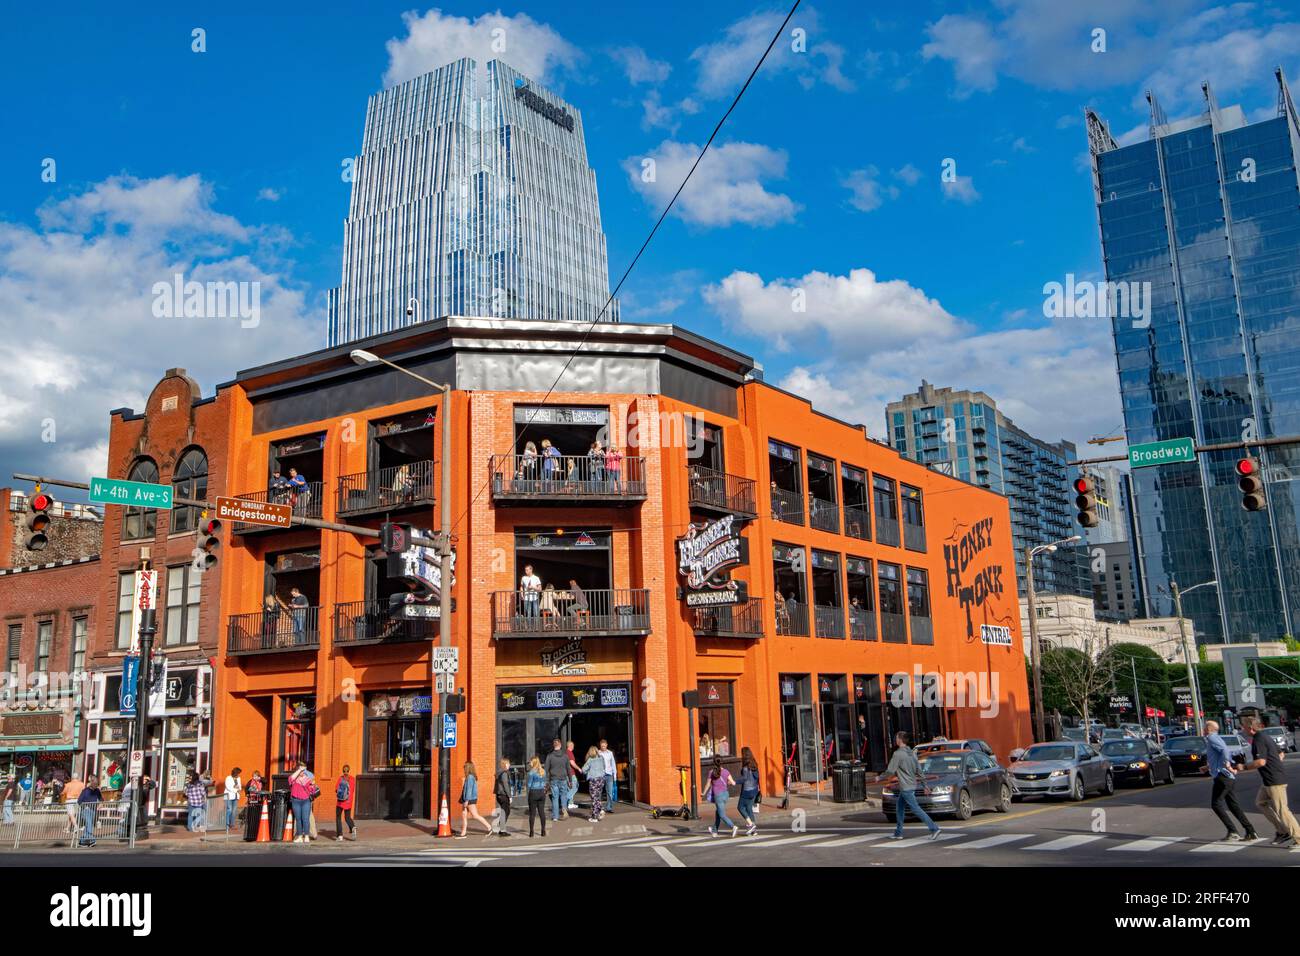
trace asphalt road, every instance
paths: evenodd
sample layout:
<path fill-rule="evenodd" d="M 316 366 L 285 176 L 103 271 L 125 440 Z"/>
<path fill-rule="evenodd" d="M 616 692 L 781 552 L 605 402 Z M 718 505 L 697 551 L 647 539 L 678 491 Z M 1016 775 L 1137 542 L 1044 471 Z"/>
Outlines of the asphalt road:
<path fill-rule="evenodd" d="M 757 836 L 711 837 L 703 822 L 658 821 L 659 834 L 640 829 L 649 819 L 623 811 L 568 838 L 488 837 L 477 835 L 413 850 L 326 845 L 307 848 L 274 847 L 264 851 L 247 847 L 227 852 L 217 843 L 197 852 L 181 851 L 122 853 L 105 850 L 55 850 L 0 854 L 0 866 L 231 866 L 404 867 L 613 866 L 674 868 L 712 866 L 1020 866 L 1096 866 L 1219 867 L 1300 865 L 1300 853 L 1269 846 L 1273 829 L 1254 807 L 1259 777 L 1247 773 L 1238 785 L 1238 798 L 1265 839 L 1257 843 L 1219 844 L 1224 829 L 1209 809 L 1210 781 L 1183 776 L 1174 786 L 1120 790 L 1110 797 L 1093 796 L 1080 803 L 1034 799 L 1013 805 L 1011 813 L 982 812 L 966 822 L 940 820 L 944 833 L 932 843 L 922 825 L 909 821 L 903 842 L 887 839 L 894 828 L 877 811 L 809 814 L 804 825 L 784 819 L 781 828 L 761 826 Z M 1300 758 L 1286 764 L 1291 783 L 1300 782 Z"/>

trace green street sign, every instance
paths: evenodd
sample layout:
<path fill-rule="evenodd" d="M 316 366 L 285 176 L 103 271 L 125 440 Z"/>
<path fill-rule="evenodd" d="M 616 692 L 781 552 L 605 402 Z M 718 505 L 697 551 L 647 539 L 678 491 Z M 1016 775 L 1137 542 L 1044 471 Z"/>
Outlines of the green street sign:
<path fill-rule="evenodd" d="M 1147 467 L 1175 463 L 1195 462 L 1196 456 L 1194 441 L 1190 437 L 1171 440 L 1133 445 L 1129 446 L 1128 453 L 1131 468 Z"/>
<path fill-rule="evenodd" d="M 93 477 L 89 481 L 89 499 L 91 503 L 119 505 L 131 507 L 172 510 L 172 487 L 166 485 Z"/>

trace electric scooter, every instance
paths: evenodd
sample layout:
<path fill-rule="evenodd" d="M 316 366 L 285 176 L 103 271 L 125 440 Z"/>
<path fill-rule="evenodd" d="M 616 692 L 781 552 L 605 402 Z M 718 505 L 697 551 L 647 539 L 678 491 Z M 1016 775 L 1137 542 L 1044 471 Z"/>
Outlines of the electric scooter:
<path fill-rule="evenodd" d="M 689 798 L 689 787 L 688 776 L 690 769 L 690 765 L 677 765 L 676 768 L 679 772 L 680 790 L 683 802 L 681 806 L 668 808 L 654 807 L 650 810 L 653 819 L 659 819 L 663 817 L 679 818 L 685 820 L 692 819 Z"/>

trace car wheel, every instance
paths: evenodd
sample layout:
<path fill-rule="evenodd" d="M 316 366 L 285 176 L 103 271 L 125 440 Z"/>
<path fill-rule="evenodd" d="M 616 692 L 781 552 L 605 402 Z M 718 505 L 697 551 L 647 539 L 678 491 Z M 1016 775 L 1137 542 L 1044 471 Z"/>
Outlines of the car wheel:
<path fill-rule="evenodd" d="M 965 820 L 969 820 L 973 813 L 973 804 L 969 792 L 963 788 L 959 794 L 955 814 L 958 819 Z"/>
<path fill-rule="evenodd" d="M 1146 787 L 1149 789 L 1153 789 L 1156 785 L 1154 770 L 1152 767 L 1149 767 L 1146 779 Z"/>
<path fill-rule="evenodd" d="M 1105 776 L 1102 788 L 1099 792 L 1104 795 L 1109 796 L 1113 794 L 1115 790 L 1115 784 L 1113 775 L 1109 770 Z"/>
<path fill-rule="evenodd" d="M 1068 796 L 1070 800 L 1077 802 L 1083 800 L 1085 796 L 1085 791 L 1083 782 L 1081 776 L 1077 775 L 1072 778 L 1070 791 Z"/>
<path fill-rule="evenodd" d="M 1168 768 L 1166 781 L 1165 782 L 1170 785 L 1174 784 L 1176 781 L 1176 774 L 1171 763 Z"/>
<path fill-rule="evenodd" d="M 1015 799 L 1008 786 L 1004 784 L 1001 788 L 999 799 L 994 808 L 996 812 L 1004 813 L 1009 812 L 1012 802 Z"/>

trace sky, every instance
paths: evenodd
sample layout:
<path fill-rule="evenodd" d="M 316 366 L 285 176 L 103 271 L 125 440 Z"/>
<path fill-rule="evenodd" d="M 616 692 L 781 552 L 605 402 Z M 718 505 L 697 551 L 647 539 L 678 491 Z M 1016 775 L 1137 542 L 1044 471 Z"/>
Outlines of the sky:
<path fill-rule="evenodd" d="M 17 470 L 81 479 L 105 473 L 109 409 L 140 407 L 166 368 L 185 367 L 207 395 L 242 369 L 324 346 L 326 291 L 338 284 L 350 186 L 341 170 L 359 152 L 367 96 L 461 56 L 504 59 L 581 110 L 599 193 L 612 282 L 617 281 L 784 17 L 789 6 L 659 1 L 652 5 L 585 2 L 419 7 L 375 1 L 349 6 L 323 1 L 268 15 L 259 4 L 116 6 L 11 7 L 0 28 L 0 394 L 0 486 Z M 1019 425 L 1048 440 L 1123 433 L 1108 319 L 1046 318 L 1044 284 L 1099 278 L 1101 263 L 1082 111 L 1095 108 L 1124 145 L 1147 137 L 1149 88 L 1171 118 L 1200 114 L 1207 79 L 1221 105 L 1240 104 L 1252 121 L 1276 115 L 1275 66 L 1300 76 L 1300 11 L 1295 4 L 1025 0 L 891 4 L 823 0 L 801 6 L 619 295 L 624 321 L 671 322 L 749 353 L 764 366 L 766 379 L 884 438 L 884 407 L 922 382 L 986 390 Z M 169 315 L 154 287 L 180 273 L 186 280 L 260 283 L 260 310 L 252 318 Z M 656 181 L 642 182 L 644 159 L 656 160 Z"/>

